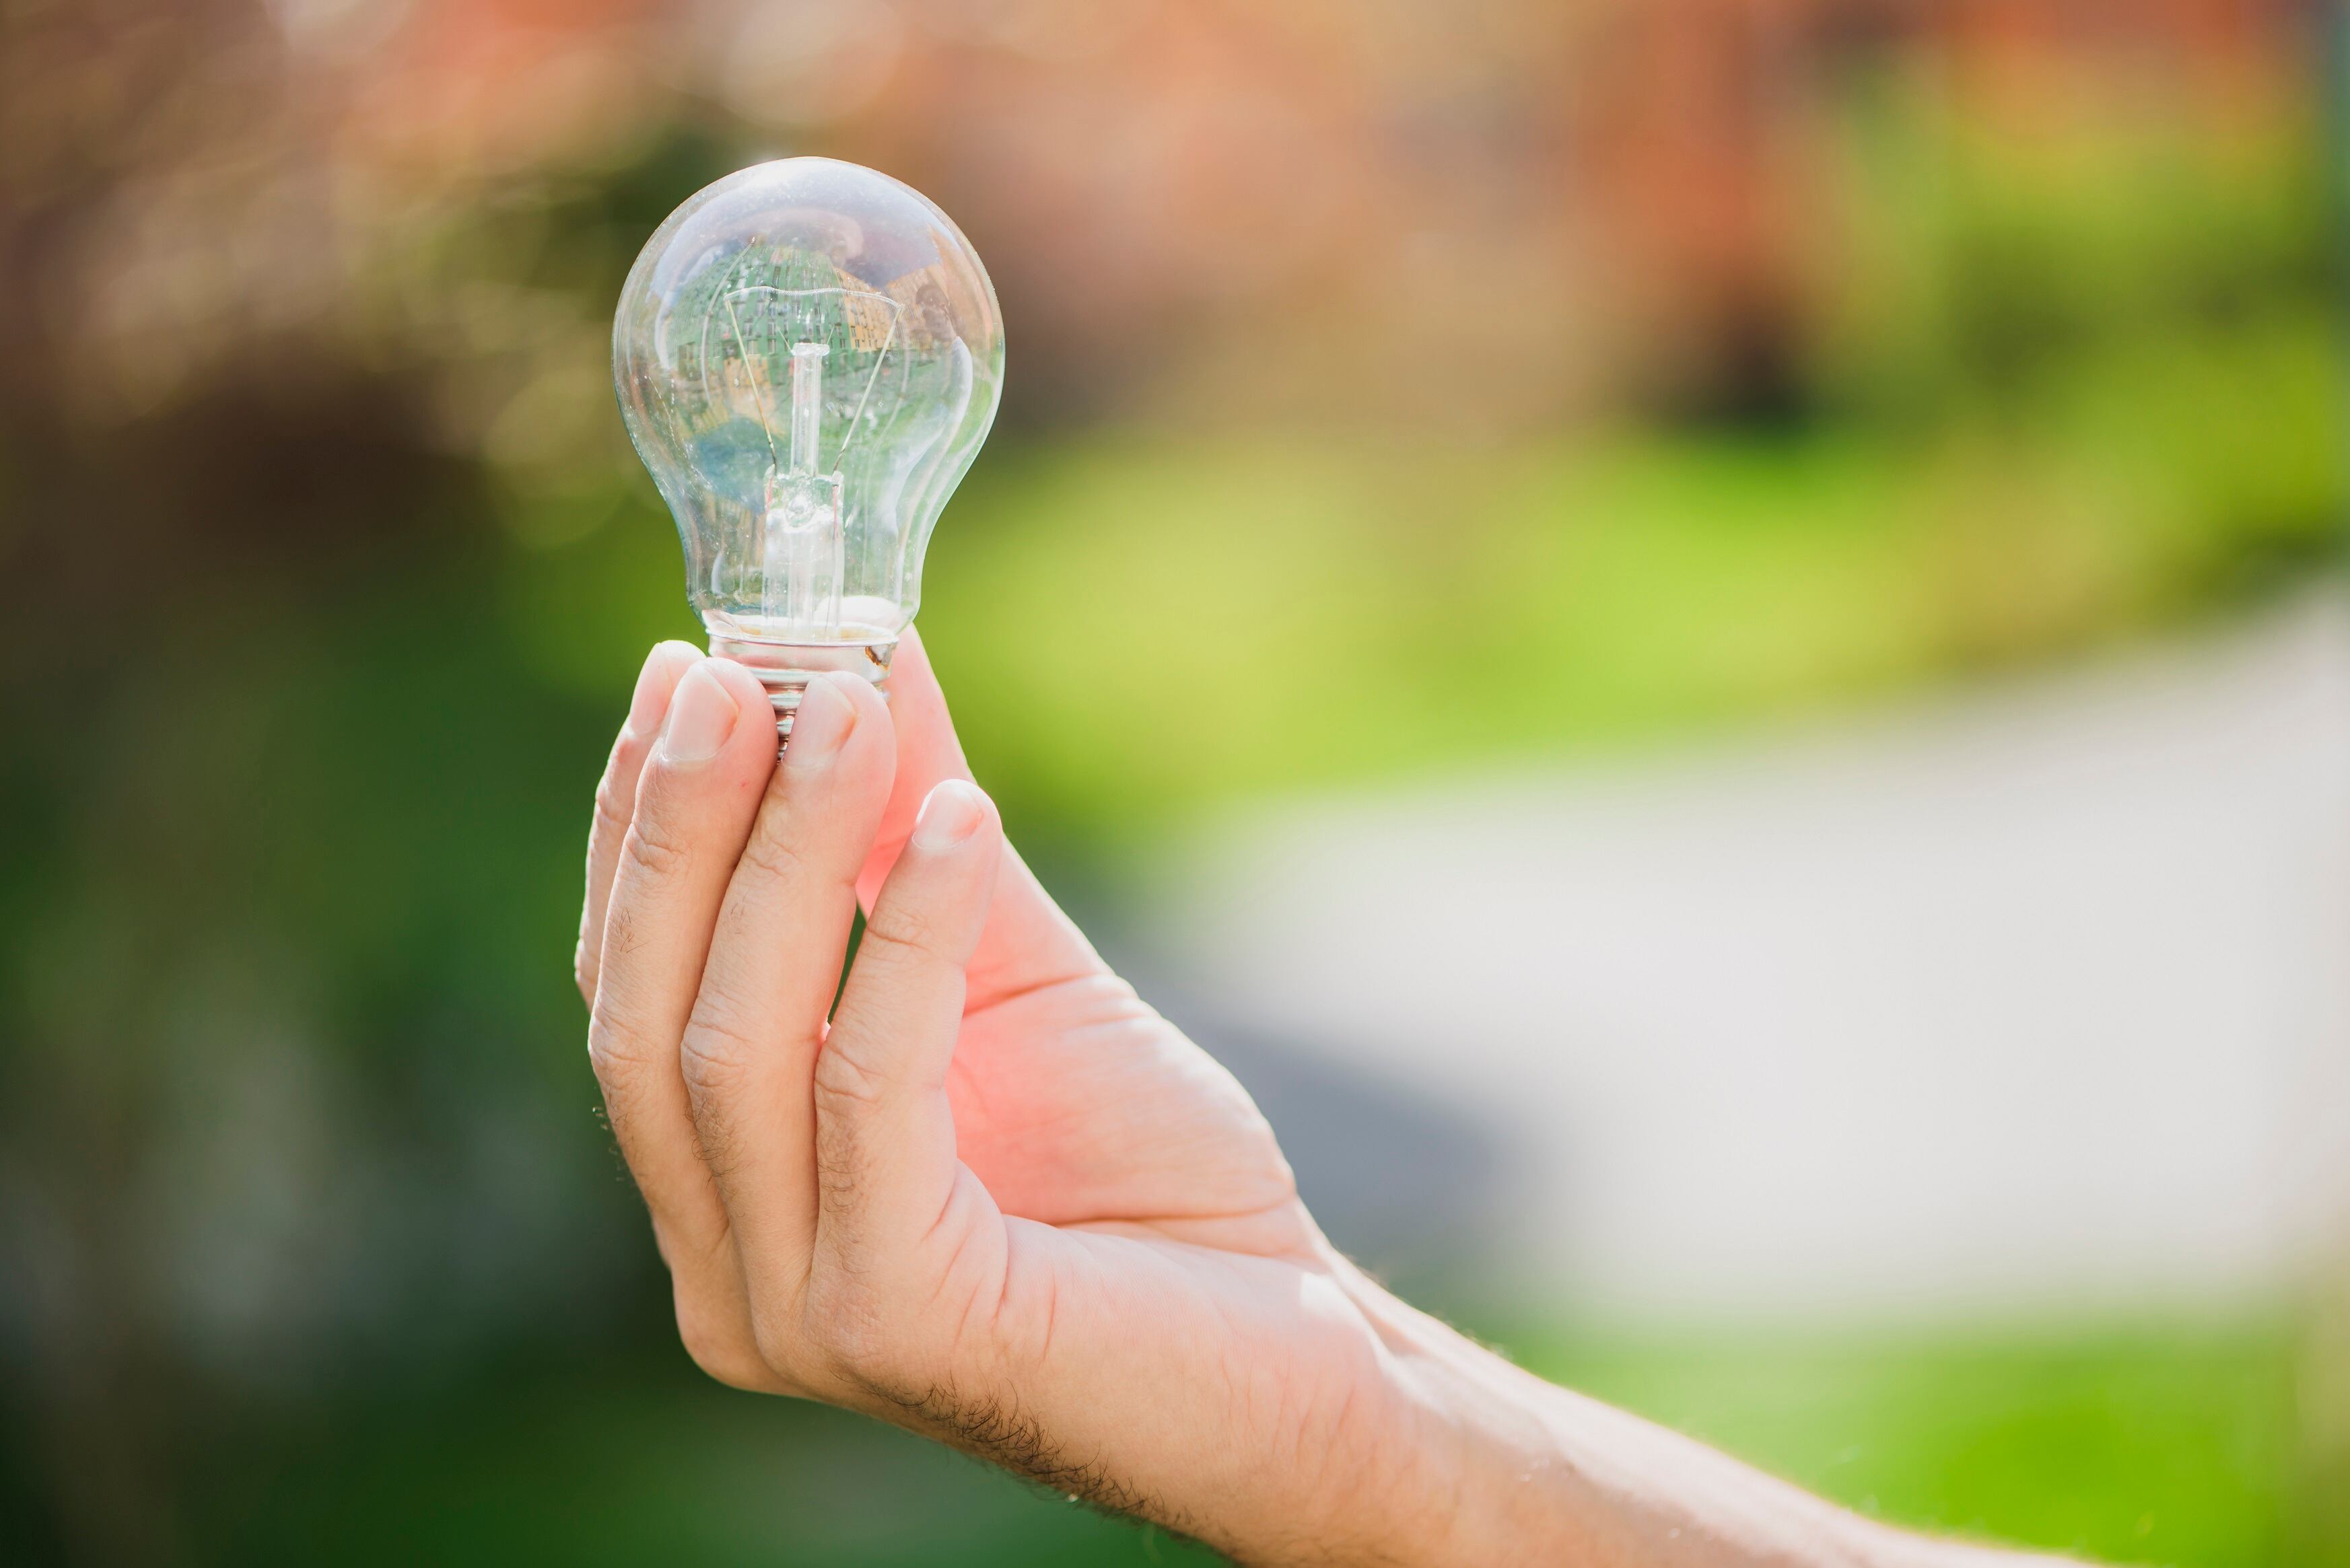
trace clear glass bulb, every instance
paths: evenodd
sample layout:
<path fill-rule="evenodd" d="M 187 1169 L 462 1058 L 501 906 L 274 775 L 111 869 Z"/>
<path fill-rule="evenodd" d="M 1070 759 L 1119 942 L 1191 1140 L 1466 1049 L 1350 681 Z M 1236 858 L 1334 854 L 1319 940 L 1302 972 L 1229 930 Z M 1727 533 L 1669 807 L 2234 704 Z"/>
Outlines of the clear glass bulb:
<path fill-rule="evenodd" d="M 999 403 L 1004 358 L 1000 307 L 981 260 L 953 222 L 919 192 L 872 170 L 830 159 L 797 158 L 760 164 L 719 180 L 685 202 L 646 243 L 622 290 L 614 327 L 615 388 L 634 445 L 675 517 L 684 547 L 690 597 L 710 634 L 712 652 L 746 664 L 767 688 L 784 735 L 808 678 L 823 670 L 855 670 L 883 687 L 895 642 L 918 609 L 923 556 L 941 512 L 985 440 Z"/>

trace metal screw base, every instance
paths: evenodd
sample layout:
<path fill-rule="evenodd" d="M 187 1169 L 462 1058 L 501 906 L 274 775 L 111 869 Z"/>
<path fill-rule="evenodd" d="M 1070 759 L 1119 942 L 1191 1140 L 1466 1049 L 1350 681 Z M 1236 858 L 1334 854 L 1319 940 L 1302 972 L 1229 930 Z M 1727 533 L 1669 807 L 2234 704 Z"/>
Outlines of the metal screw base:
<path fill-rule="evenodd" d="M 728 659 L 748 669 L 764 688 L 775 714 L 780 751 L 788 742 L 794 716 L 808 681 L 820 672 L 837 671 L 854 672 L 871 682 L 887 700 L 889 667 L 896 647 L 895 636 L 880 640 L 812 644 L 764 642 L 712 634 L 708 647 L 712 656 Z"/>

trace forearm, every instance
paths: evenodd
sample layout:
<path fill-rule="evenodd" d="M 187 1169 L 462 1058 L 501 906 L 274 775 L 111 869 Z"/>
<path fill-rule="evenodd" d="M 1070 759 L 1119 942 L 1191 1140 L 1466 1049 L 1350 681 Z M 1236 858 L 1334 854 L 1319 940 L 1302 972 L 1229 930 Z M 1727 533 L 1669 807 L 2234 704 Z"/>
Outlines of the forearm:
<path fill-rule="evenodd" d="M 1748 1564 L 1848 1565 L 1852 1568 L 2016 1568 L 2038 1559 L 1912 1534 L 1855 1515 L 1678 1434 L 1578 1394 L 1542 1381 L 1362 1280 L 1360 1305 L 1380 1332 L 1412 1430 L 1405 1440 L 1410 1484 L 1372 1503 L 1380 1561 L 1409 1564 L 1544 1563 L 1591 1568 L 1742 1568 Z"/>

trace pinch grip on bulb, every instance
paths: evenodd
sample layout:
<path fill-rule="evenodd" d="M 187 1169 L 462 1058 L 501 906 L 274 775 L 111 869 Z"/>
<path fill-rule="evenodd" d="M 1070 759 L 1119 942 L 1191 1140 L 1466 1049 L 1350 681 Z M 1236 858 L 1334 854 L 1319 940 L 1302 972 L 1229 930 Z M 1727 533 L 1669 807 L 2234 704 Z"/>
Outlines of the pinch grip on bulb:
<path fill-rule="evenodd" d="M 815 644 L 766 642 L 712 634 L 709 648 L 711 655 L 742 664 L 760 681 L 775 711 L 780 746 L 788 742 L 794 715 L 809 681 L 821 673 L 838 670 L 856 674 L 871 682 L 887 701 L 889 670 L 897 639 Z"/>

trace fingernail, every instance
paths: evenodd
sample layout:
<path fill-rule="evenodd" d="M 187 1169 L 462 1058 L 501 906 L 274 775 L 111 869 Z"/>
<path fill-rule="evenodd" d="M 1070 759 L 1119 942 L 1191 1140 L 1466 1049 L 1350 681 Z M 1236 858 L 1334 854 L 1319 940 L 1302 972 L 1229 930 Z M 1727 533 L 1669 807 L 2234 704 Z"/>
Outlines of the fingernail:
<path fill-rule="evenodd" d="M 795 714 L 789 742 L 785 751 L 785 765 L 799 772 L 823 766 L 836 756 L 856 727 L 858 716 L 854 702 L 839 683 L 849 678 L 827 671 L 813 678 L 805 689 Z"/>
<path fill-rule="evenodd" d="M 661 742 L 662 759 L 671 763 L 690 766 L 705 763 L 716 754 L 732 733 L 739 714 L 737 701 L 704 660 L 687 672 L 677 687 Z"/>
<path fill-rule="evenodd" d="M 702 655 L 688 644 L 668 640 L 650 649 L 634 689 L 627 725 L 639 736 L 657 733 L 676 688 L 672 671 L 687 660 L 698 661 Z"/>
<path fill-rule="evenodd" d="M 962 780 L 947 780 L 935 786 L 927 796 L 918 816 L 911 841 L 914 847 L 931 852 L 946 850 L 965 841 L 978 829 L 985 816 L 984 797 L 975 785 Z"/>

